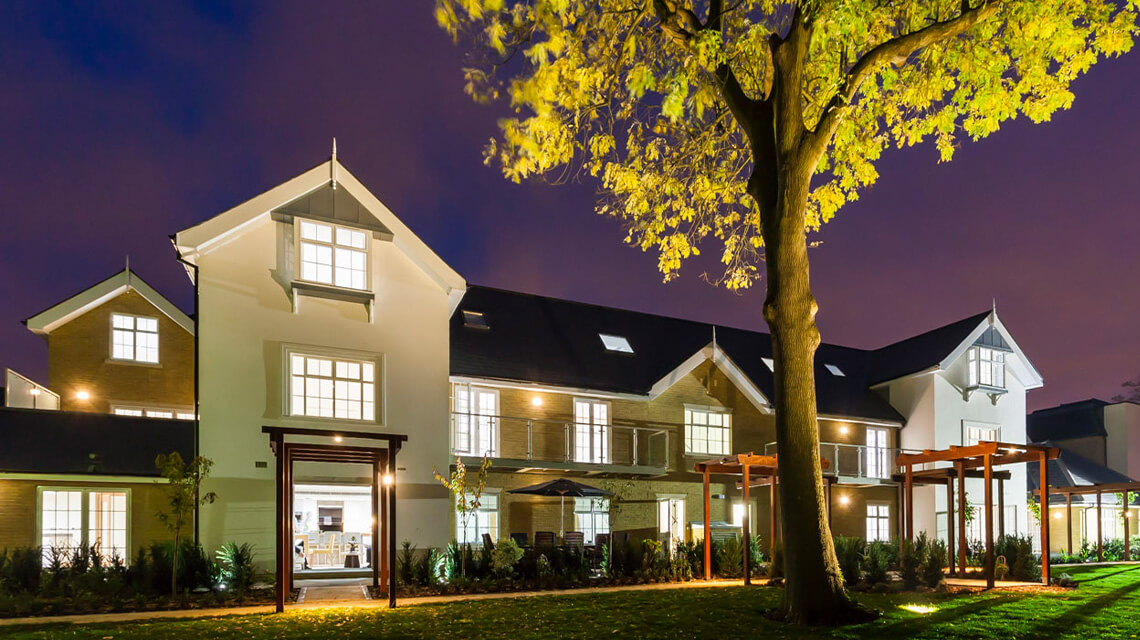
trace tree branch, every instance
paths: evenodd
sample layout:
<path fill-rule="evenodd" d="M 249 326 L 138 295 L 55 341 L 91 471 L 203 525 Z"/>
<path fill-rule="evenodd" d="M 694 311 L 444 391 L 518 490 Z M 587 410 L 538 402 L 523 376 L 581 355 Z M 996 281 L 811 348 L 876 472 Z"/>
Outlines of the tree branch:
<path fill-rule="evenodd" d="M 955 18 L 933 23 L 917 31 L 888 40 L 874 47 L 860 58 L 843 79 L 839 89 L 825 108 L 811 136 L 811 142 L 818 156 L 831 138 L 863 82 L 868 78 L 883 64 L 890 63 L 900 66 L 915 52 L 932 44 L 958 36 L 996 13 L 1003 0 L 984 0 L 974 8 L 969 8 L 969 0 L 963 0 L 961 13 Z"/>

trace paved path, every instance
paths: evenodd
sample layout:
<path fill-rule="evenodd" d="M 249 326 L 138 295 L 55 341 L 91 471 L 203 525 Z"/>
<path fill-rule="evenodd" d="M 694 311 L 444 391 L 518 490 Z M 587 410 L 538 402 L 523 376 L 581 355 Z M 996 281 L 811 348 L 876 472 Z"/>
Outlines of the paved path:
<path fill-rule="evenodd" d="M 93 624 L 127 622 L 162 619 L 184 619 L 274 613 L 273 605 L 201 609 L 94 614 L 0 619 L 0 628 L 21 625 L 46 624 Z M 547 591 L 527 591 L 500 593 L 408 597 L 399 599 L 398 606 L 515 598 L 538 597 L 557 595 L 583 595 L 615 592 L 741 586 L 743 580 L 700 580 L 684 583 L 672 583 L 603 587 Z M 351 588 L 359 589 L 359 585 L 308 586 L 298 585 L 308 591 L 304 602 L 285 606 L 288 611 L 327 608 L 387 608 L 387 600 L 365 600 L 363 594 L 358 598 L 331 597 L 314 601 L 312 594 L 317 591 L 322 594 L 339 594 L 348 595 Z M 756 580 L 753 584 L 763 584 L 764 580 Z"/>

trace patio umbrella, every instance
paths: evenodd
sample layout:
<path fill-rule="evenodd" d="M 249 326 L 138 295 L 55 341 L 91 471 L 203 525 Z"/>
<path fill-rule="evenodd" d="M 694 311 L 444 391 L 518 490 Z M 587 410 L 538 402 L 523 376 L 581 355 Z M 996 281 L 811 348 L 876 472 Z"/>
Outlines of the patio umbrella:
<path fill-rule="evenodd" d="M 610 493 L 598 488 L 563 478 L 549 481 L 508 491 L 508 493 L 515 494 L 546 496 L 552 497 L 557 496 L 561 498 L 560 524 L 560 538 L 564 533 L 563 529 L 564 515 L 564 500 L 566 496 L 577 497 L 602 497 L 611 495 Z"/>

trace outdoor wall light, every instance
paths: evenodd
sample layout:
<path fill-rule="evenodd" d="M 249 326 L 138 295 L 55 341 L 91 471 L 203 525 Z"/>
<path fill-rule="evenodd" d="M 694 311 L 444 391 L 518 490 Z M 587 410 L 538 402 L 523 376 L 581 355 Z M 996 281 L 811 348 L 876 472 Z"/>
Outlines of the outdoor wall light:
<path fill-rule="evenodd" d="M 335 440 L 333 441 L 339 443 L 343 441 L 343 437 L 339 435 L 335 435 L 333 439 Z"/>
<path fill-rule="evenodd" d="M 849 502 L 849 497 L 846 495 L 841 495 L 839 498 L 839 503 L 842 505 L 847 505 Z"/>
<path fill-rule="evenodd" d="M 1061 519 L 1062 515 L 1060 512 L 1054 512 L 1053 516 L 1055 520 L 1056 519 Z"/>
<path fill-rule="evenodd" d="M 839 431 L 841 435 L 847 435 L 849 431 L 849 429 L 847 425 L 844 425 L 840 426 Z"/>
<path fill-rule="evenodd" d="M 383 485 L 389 487 L 394 485 L 395 479 L 393 474 L 384 474 L 382 477 L 382 481 Z"/>
<path fill-rule="evenodd" d="M 85 401 L 90 399 L 90 393 L 85 390 L 78 390 L 75 395 L 76 398 L 81 401 Z"/>
<path fill-rule="evenodd" d="M 542 398 L 539 396 L 534 396 L 531 400 L 531 405 L 537 407 L 542 406 L 543 402 Z"/>

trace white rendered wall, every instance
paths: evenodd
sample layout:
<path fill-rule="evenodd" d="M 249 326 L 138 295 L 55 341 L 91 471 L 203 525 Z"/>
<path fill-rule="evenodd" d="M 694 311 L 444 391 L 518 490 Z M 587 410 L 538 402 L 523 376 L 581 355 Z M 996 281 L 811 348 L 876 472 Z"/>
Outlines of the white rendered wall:
<path fill-rule="evenodd" d="M 1140 475 L 1140 405 L 1129 402 L 1124 402 L 1106 406 L 1104 410 L 1105 426 L 1108 436 L 1106 446 L 1107 466 L 1134 479 Z"/>

